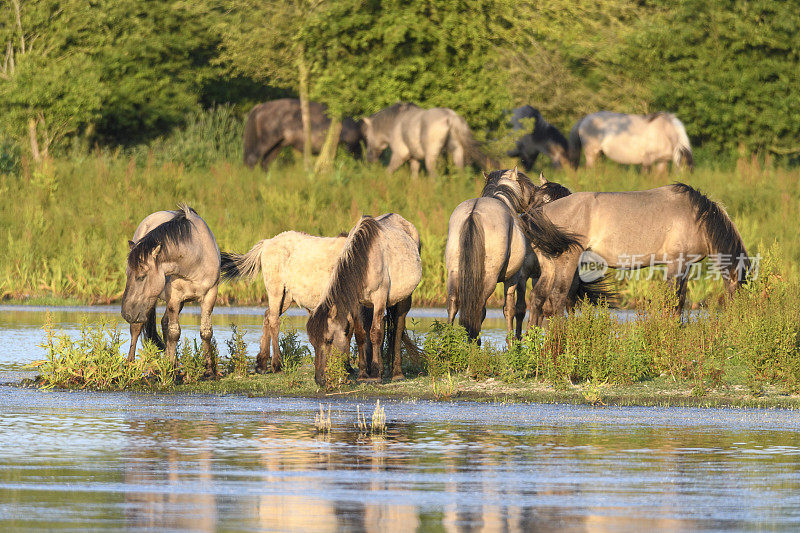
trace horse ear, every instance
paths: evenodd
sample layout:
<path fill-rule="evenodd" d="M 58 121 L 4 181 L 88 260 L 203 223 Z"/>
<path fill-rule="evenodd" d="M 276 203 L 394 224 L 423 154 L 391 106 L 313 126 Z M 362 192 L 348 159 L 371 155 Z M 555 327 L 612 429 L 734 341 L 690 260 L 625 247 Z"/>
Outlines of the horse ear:
<path fill-rule="evenodd" d="M 544 172 L 540 172 L 540 182 L 542 186 L 547 184 L 548 182 L 543 173 Z"/>
<path fill-rule="evenodd" d="M 511 178 L 511 179 L 515 181 L 519 181 L 519 175 L 518 168 L 515 164 L 515 166 L 512 171 Z"/>
<path fill-rule="evenodd" d="M 161 250 L 161 244 L 159 244 L 152 250 L 151 254 L 154 260 L 156 260 Z"/>
<path fill-rule="evenodd" d="M 335 319 L 337 314 L 337 310 L 336 305 L 332 305 L 330 308 L 329 313 L 329 319 L 333 320 Z"/>
<path fill-rule="evenodd" d="M 482 169 L 482 174 L 485 181 L 487 181 L 489 180 L 489 176 L 484 169 L 483 171 Z"/>
<path fill-rule="evenodd" d="M 131 250 L 131 252 L 136 245 L 136 243 L 134 241 L 130 240 L 128 242 L 129 246 L 129 250 Z"/>

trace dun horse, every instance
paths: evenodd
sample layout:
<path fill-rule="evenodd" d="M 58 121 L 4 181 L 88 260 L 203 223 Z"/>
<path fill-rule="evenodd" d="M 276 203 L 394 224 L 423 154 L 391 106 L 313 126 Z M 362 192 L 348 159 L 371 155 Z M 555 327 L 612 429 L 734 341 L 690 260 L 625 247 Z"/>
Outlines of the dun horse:
<path fill-rule="evenodd" d="M 245 125 L 244 140 L 244 163 L 252 169 L 259 161 L 264 170 L 277 157 L 283 147 L 290 146 L 302 151 L 304 146 L 303 127 L 299 100 L 286 98 L 258 104 L 250 111 Z M 330 120 L 327 114 L 327 108 L 324 104 L 309 102 L 312 152 L 319 153 L 330 125 Z M 344 145 L 356 158 L 361 156 L 361 144 L 362 137 L 360 125 L 349 117 L 343 119 L 339 142 Z"/>
<path fill-rule="evenodd" d="M 569 141 L 569 158 L 573 167 L 577 168 L 582 147 L 585 154 L 587 167 L 592 167 L 601 153 L 610 159 L 622 164 L 641 164 L 646 171 L 655 163 L 657 172 L 665 172 L 668 161 L 672 160 L 675 166 L 684 164 L 693 170 L 693 160 L 691 146 L 683 124 L 673 114 L 662 112 L 646 115 L 632 115 L 602 111 L 582 117 L 571 129 Z"/>
<path fill-rule="evenodd" d="M 220 255 L 214 235 L 199 215 L 188 206 L 182 206 L 180 210 L 156 212 L 146 217 L 138 226 L 131 241 L 126 273 L 127 279 L 121 307 L 122 316 L 130 323 L 131 341 L 128 360 L 133 361 L 139 335 L 144 330 L 144 338 L 153 340 L 160 347 L 164 347 L 156 329 L 155 320 L 156 304 L 159 297 L 166 301 L 167 307 L 162 323 L 166 355 L 177 364 L 177 346 L 181 330 L 178 319 L 185 302 L 193 300 L 199 301 L 201 306 L 200 334 L 205 357 L 206 377 L 214 377 L 218 374 L 211 344 L 212 334 L 211 314 L 215 304 L 220 276 Z"/>
<path fill-rule="evenodd" d="M 515 169 L 494 171 L 485 176 L 486 182 L 481 198 L 466 200 L 457 206 L 450 218 L 445 258 L 447 272 L 448 318 L 451 324 L 458 313 L 460 324 L 464 326 L 470 338 L 477 338 L 485 315 L 486 302 L 499 283 L 503 283 L 505 300 L 503 309 L 507 328 L 507 339 L 520 338 L 526 307 L 525 295 L 527 279 L 539 276 L 539 258 L 556 255 L 568 249 L 572 241 L 564 238 L 559 230 L 535 211 L 519 216 L 531 207 L 550 201 L 569 193 L 568 189 L 548 182 L 540 175 L 543 187 L 537 187 L 524 175 Z M 612 294 L 602 283 L 582 281 L 575 276 L 576 282 L 570 294 L 573 301 L 585 297 L 594 302 L 612 299 Z"/>
<path fill-rule="evenodd" d="M 677 299 L 676 312 L 682 312 L 690 266 L 706 257 L 711 257 L 730 295 L 744 282 L 750 269 L 750 261 L 740 234 L 723 208 L 695 189 L 682 183 L 644 191 L 600 193 L 594 192 L 578 192 L 536 208 L 575 241 L 570 250 L 558 257 L 542 259 L 542 275 L 534 287 L 531 303 L 531 322 L 540 325 L 545 317 L 564 311 L 567 296 L 582 253 L 587 250 L 609 267 L 621 269 L 636 269 L 648 266 L 664 265 L 666 278 L 675 285 Z"/>
<path fill-rule="evenodd" d="M 367 160 L 374 162 L 387 147 L 391 149 L 391 159 L 386 171 L 391 174 L 408 160 L 412 175 L 416 178 L 423 160 L 429 175 L 436 175 L 436 162 L 443 149 L 447 148 L 457 168 L 463 168 L 466 162 L 471 161 L 481 166 L 487 165 L 489 160 L 473 137 L 466 121 L 450 108 L 423 109 L 412 103 L 397 103 L 363 119 L 362 131 L 367 144 Z"/>
<path fill-rule="evenodd" d="M 542 153 L 550 157 L 555 168 L 564 165 L 571 165 L 568 156 L 568 142 L 562 133 L 554 126 L 544 119 L 538 109 L 527 105 L 513 110 L 511 121 L 511 127 L 517 132 L 523 129 L 522 119 L 533 118 L 535 122 L 533 131 L 520 137 L 516 142 L 515 148 L 506 153 L 511 157 L 519 157 L 525 171 L 530 171 L 533 167 L 539 154 Z"/>
<path fill-rule="evenodd" d="M 364 306 L 372 309 L 369 337 L 375 364 L 371 376 L 380 379 L 383 373 L 381 350 L 383 339 L 383 311 L 389 309 L 395 329 L 388 344 L 393 356 L 393 380 L 402 378 L 400 345 L 401 335 L 405 328 L 405 316 L 411 306 L 411 296 L 422 277 L 419 234 L 412 224 L 397 214 L 386 214 L 376 218 L 364 216 L 350 232 L 336 264 L 320 303 L 314 310 L 307 323 L 309 339 L 315 350 L 315 380 L 322 387 L 325 383 L 325 371 L 332 349 L 348 352 L 351 328 L 355 326 L 356 342 L 366 341 L 365 332 L 359 331 L 360 321 L 356 320 Z M 359 378 L 365 378 L 370 374 L 364 350 L 359 350 Z"/>

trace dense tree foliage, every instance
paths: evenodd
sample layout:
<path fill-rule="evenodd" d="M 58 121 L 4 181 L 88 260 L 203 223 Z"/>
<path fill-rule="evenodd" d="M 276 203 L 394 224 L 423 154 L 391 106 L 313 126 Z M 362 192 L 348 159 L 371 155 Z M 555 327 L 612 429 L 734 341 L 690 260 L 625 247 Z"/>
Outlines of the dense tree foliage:
<path fill-rule="evenodd" d="M 728 0 L 600 0 L 586 4 L 562 0 L 425 0 L 411 3 L 398 0 L 289 0 L 282 2 L 199 0 L 194 2 L 147 0 L 6 0 L 0 7 L 0 146 L 11 141 L 30 148 L 33 138 L 43 152 L 76 136 L 104 144 L 131 144 L 161 135 L 209 104 L 234 104 L 242 114 L 256 101 L 294 93 L 329 104 L 333 115 L 365 115 L 400 100 L 456 108 L 478 132 L 502 126 L 504 109 L 527 103 L 539 107 L 548 120 L 567 130 L 581 115 L 600 109 L 634 112 L 672 110 L 683 120 L 694 143 L 716 151 L 769 151 L 782 154 L 800 152 L 800 13 L 795 2 Z"/>

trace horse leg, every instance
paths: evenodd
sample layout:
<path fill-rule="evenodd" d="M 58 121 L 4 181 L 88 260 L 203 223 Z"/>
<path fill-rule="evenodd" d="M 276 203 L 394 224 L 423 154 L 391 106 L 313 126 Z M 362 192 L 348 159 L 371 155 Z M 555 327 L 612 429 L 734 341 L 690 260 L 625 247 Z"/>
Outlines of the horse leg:
<path fill-rule="evenodd" d="M 448 274 L 447 289 L 447 299 L 448 321 L 449 324 L 453 324 L 456 315 L 458 311 L 458 277 L 455 272 L 451 272 Z"/>
<path fill-rule="evenodd" d="M 667 168 L 668 162 L 665 160 L 663 160 L 658 162 L 655 166 L 655 171 L 656 175 L 663 176 L 667 175 Z"/>
<path fill-rule="evenodd" d="M 600 154 L 600 148 L 596 146 L 584 146 L 584 153 L 586 160 L 586 167 L 590 168 L 594 167 Z"/>
<path fill-rule="evenodd" d="M 449 149 L 455 166 L 460 169 L 463 169 L 465 165 L 465 152 L 463 146 L 458 142 L 451 142 L 449 145 Z"/>
<path fill-rule="evenodd" d="M 256 373 L 262 374 L 267 372 L 267 362 L 270 356 L 271 331 L 270 320 L 270 315 L 272 311 L 272 305 L 265 310 L 262 331 L 262 335 L 260 341 L 260 349 L 256 359 Z"/>
<path fill-rule="evenodd" d="M 275 312 L 271 313 L 269 319 L 269 323 L 271 331 L 270 335 L 272 343 L 272 349 L 271 368 L 273 373 L 281 372 L 282 366 L 282 355 L 280 352 L 280 326 L 281 322 L 280 317 L 286 311 L 291 304 L 291 300 L 287 301 L 284 293 L 281 301 L 279 301 Z M 263 364 L 266 365 L 266 357 Z"/>
<path fill-rule="evenodd" d="M 391 158 L 386 170 L 387 174 L 392 174 L 409 159 L 408 153 L 402 154 L 393 150 Z"/>
<path fill-rule="evenodd" d="M 395 381 L 404 379 L 402 368 L 402 358 L 401 349 L 402 341 L 405 331 L 406 315 L 410 310 L 412 301 L 410 295 L 407 298 L 395 305 L 395 320 L 393 321 L 395 328 L 393 352 L 393 367 L 392 380 Z"/>
<path fill-rule="evenodd" d="M 515 316 L 516 321 L 515 328 L 515 338 L 519 340 L 522 336 L 522 325 L 524 320 L 526 309 L 526 294 L 527 276 L 520 276 L 517 282 L 516 287 Z"/>
<path fill-rule="evenodd" d="M 429 176 L 434 177 L 437 175 L 436 164 L 439 152 L 431 152 L 426 154 L 425 159 L 425 164 L 427 172 Z"/>
<path fill-rule="evenodd" d="M 278 141 L 270 145 L 264 150 L 260 165 L 261 165 L 262 169 L 266 171 L 270 163 L 276 159 L 280 153 L 283 146 L 282 142 Z"/>
<path fill-rule="evenodd" d="M 133 362 L 135 359 L 136 348 L 139 336 L 141 332 L 144 325 L 140 323 L 136 324 L 131 323 L 130 326 L 130 332 L 131 338 L 129 352 L 127 359 L 128 362 Z"/>
<path fill-rule="evenodd" d="M 162 320 L 162 328 L 164 333 L 165 347 L 165 355 L 173 364 L 177 372 L 177 345 L 180 337 L 181 329 L 179 322 L 179 314 L 183 307 L 183 302 L 176 298 L 170 298 L 167 303 L 166 311 Z"/>
<path fill-rule="evenodd" d="M 515 296 L 517 285 L 516 280 L 510 280 L 508 281 L 504 281 L 504 294 L 505 298 L 503 310 L 504 317 L 506 321 L 506 329 L 507 333 L 506 340 L 508 345 L 512 344 L 514 326 L 513 322 L 516 314 L 516 307 Z"/>
<path fill-rule="evenodd" d="M 204 377 L 209 377 L 213 379 L 218 377 L 216 357 L 215 356 L 212 345 L 213 330 L 211 320 L 211 315 L 213 311 L 216 300 L 218 290 L 218 286 L 214 285 L 203 297 L 201 301 L 200 335 L 202 343 L 202 348 L 205 358 L 205 370 Z"/>
<path fill-rule="evenodd" d="M 367 335 L 363 325 L 364 319 L 364 314 L 362 308 L 361 317 L 354 320 L 354 334 L 356 339 L 358 355 L 358 379 L 362 380 L 369 378 L 368 369 L 368 364 L 366 351 L 367 347 Z"/>
<path fill-rule="evenodd" d="M 382 347 L 384 331 L 383 315 L 386 308 L 382 305 L 374 305 L 372 315 L 372 323 L 370 329 L 370 339 L 372 346 L 373 362 L 378 374 L 373 372 L 373 377 L 377 377 L 379 381 L 383 376 L 383 368 Z"/>
<path fill-rule="evenodd" d="M 409 161 L 410 168 L 411 174 L 412 179 L 417 179 L 419 175 L 420 167 L 420 161 L 412 157 Z"/>

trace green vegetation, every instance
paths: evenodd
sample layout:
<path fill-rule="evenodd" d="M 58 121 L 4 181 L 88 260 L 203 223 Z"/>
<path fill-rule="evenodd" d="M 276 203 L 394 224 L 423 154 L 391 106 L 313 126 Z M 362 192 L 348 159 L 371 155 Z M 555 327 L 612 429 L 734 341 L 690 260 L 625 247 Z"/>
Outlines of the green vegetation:
<path fill-rule="evenodd" d="M 266 173 L 222 160 L 208 168 L 170 163 L 160 147 L 145 153 L 96 153 L 67 160 L 58 159 L 39 169 L 28 167 L 19 175 L 0 175 L 0 259 L 0 299 L 20 300 L 61 298 L 88 303 L 105 303 L 119 300 L 124 286 L 126 246 L 139 221 L 149 213 L 187 202 L 211 225 L 221 249 L 245 252 L 258 240 L 289 229 L 330 236 L 349 229 L 361 214 L 399 212 L 417 226 L 422 238 L 423 281 L 414 294 L 414 305 L 444 304 L 445 298 L 444 252 L 449 214 L 462 200 L 479 195 L 482 183 L 479 173 L 454 171 L 447 178 L 410 180 L 405 169 L 388 179 L 380 165 L 366 165 L 342 155 L 331 175 L 310 178 L 292 158 L 292 153 Z M 681 177 L 724 204 L 743 237 L 751 256 L 763 251 L 774 242 L 780 243 L 782 254 L 777 260 L 781 274 L 788 280 L 797 279 L 800 249 L 793 223 L 800 200 L 800 172 L 750 158 L 740 160 L 735 169 L 719 169 L 706 162 L 691 175 Z M 652 176 L 611 164 L 574 173 L 562 171 L 547 175 L 575 190 L 620 190 L 643 189 L 668 183 L 671 178 Z M 256 303 L 264 300 L 262 283 L 221 285 L 220 303 Z M 722 294 L 721 282 L 710 280 L 689 281 L 689 302 L 714 304 Z M 631 305 L 641 298 L 649 283 L 635 280 L 623 286 L 626 300 Z M 200 136 L 188 131 L 186 137 Z"/>
<path fill-rule="evenodd" d="M 719 311 L 694 313 L 681 321 L 672 313 L 673 297 L 666 284 L 653 284 L 632 318 L 625 320 L 604 308 L 582 303 L 572 315 L 553 319 L 546 330 L 532 328 L 522 340 L 503 350 L 484 341 L 482 347 L 468 341 L 463 327 L 435 322 L 423 340 L 422 369 L 406 364 L 407 380 L 397 383 L 359 383 L 345 372 L 346 354 L 333 354 L 326 370 L 327 389 L 321 390 L 314 384 L 312 355 L 296 341 L 296 332 L 290 331 L 281 338 L 287 371 L 263 376 L 252 374 L 253 360 L 247 354 L 236 329 L 222 364 L 225 374 L 220 381 L 200 381 L 204 367 L 198 346 L 183 342 L 179 370 L 183 378 L 180 386 L 174 382 L 175 370 L 150 343 L 142 347 L 135 362 L 129 364 L 119 355 L 120 339 L 119 328 L 103 323 L 91 327 L 84 323 L 79 341 L 54 333 L 51 324 L 45 327 L 46 360 L 33 364 L 42 372 L 37 384 L 47 387 L 88 388 L 107 390 L 144 389 L 171 392 L 237 393 L 253 395 L 285 394 L 306 396 L 343 395 L 358 397 L 412 397 L 416 398 L 587 402 L 592 404 L 747 405 L 800 407 L 800 282 L 787 282 L 776 273 L 772 249 L 762 265 L 762 274 Z"/>
<path fill-rule="evenodd" d="M 335 117 L 367 114 L 402 99 L 425 105 L 453 107 L 483 136 L 491 139 L 503 125 L 502 110 L 529 103 L 541 108 L 548 120 L 566 130 L 583 114 L 601 109 L 635 112 L 666 110 L 678 113 L 696 146 L 727 154 L 761 152 L 798 156 L 800 126 L 794 118 L 800 113 L 800 92 L 795 82 L 800 44 L 800 14 L 793 3 L 771 0 L 757 2 L 713 0 L 605 0 L 579 4 L 566 0 L 516 2 L 511 0 L 428 0 L 412 3 L 395 0 L 291 0 L 276 2 L 202 0 L 191 2 L 139 0 L 11 0 L 0 7 L 0 149 L 0 167 L 17 166 L 21 156 L 38 162 L 77 146 L 128 146 L 145 143 L 186 123 L 192 114 L 219 104 L 236 105 L 240 116 L 256 102 L 290 94 L 327 103 Z"/>

